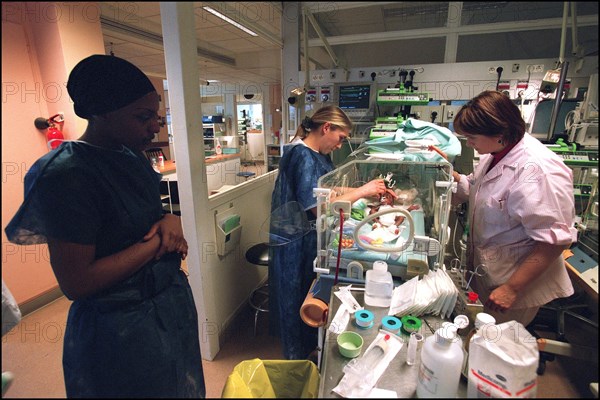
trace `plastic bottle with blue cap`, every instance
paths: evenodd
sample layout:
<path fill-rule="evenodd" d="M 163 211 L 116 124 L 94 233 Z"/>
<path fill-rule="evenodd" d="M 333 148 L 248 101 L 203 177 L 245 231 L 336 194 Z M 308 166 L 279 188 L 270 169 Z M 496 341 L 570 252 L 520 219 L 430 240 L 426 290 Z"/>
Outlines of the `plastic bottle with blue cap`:
<path fill-rule="evenodd" d="M 373 264 L 373 269 L 366 272 L 366 280 L 364 301 L 368 306 L 383 307 L 389 307 L 391 303 L 392 294 L 394 287 L 393 279 L 391 274 L 388 270 L 388 266 L 386 262 L 382 261 L 375 261 Z"/>

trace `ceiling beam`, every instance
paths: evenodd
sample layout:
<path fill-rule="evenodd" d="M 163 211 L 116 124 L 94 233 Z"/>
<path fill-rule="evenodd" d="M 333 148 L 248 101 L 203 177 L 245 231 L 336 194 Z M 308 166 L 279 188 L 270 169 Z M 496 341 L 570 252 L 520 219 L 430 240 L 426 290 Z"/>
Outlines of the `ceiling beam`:
<path fill-rule="evenodd" d="M 323 65 L 321 61 L 312 56 L 309 55 L 309 60 L 313 63 L 315 64 L 316 69 L 328 69 L 331 67 Z M 304 52 L 301 48 L 300 52 L 300 56 L 303 57 L 304 57 Z"/>
<path fill-rule="evenodd" d="M 156 49 L 163 50 L 163 37 L 161 35 L 134 27 L 129 25 L 123 24 L 117 21 L 101 16 L 100 20 L 102 28 L 113 33 L 127 41 L 130 41 Z M 197 47 L 197 52 L 198 56 L 205 58 L 214 62 L 234 67 L 236 66 L 235 59 L 231 57 L 209 50 Z"/>
<path fill-rule="evenodd" d="M 331 46 L 339 45 L 376 42 L 396 40 L 416 39 L 436 37 L 441 37 L 455 33 L 461 35 L 487 34 L 537 30 L 546 29 L 560 29 L 562 26 L 562 18 L 551 18 L 547 19 L 472 25 L 465 25 L 458 27 L 442 27 L 419 29 L 413 29 L 402 31 L 367 33 L 352 35 L 333 36 L 326 38 Z M 588 15 L 584 16 L 578 16 L 577 23 L 578 27 L 598 25 L 598 15 Z M 309 39 L 309 47 L 314 47 L 323 46 L 321 39 Z"/>
<path fill-rule="evenodd" d="M 461 26 L 461 21 L 463 6 L 463 2 L 459 1 L 454 2 L 449 2 L 446 26 L 454 28 Z M 455 63 L 457 58 L 458 48 L 458 33 L 452 33 L 447 35 L 446 40 L 445 46 L 444 61 L 446 63 Z"/>
<path fill-rule="evenodd" d="M 334 68 L 338 68 L 340 63 L 338 58 L 332 48 L 329 44 L 325 35 L 322 30 L 320 26 L 312 14 L 308 9 L 304 8 L 304 12 L 306 16 L 317 33 L 317 34 L 322 41 L 325 48 L 332 60 L 334 65 Z M 308 30 L 305 26 L 305 35 L 308 35 Z"/>
<path fill-rule="evenodd" d="M 330 12 L 357 8 L 361 8 L 375 6 L 382 6 L 394 4 L 394 5 L 398 5 L 399 1 L 391 2 L 302 2 L 303 6 L 309 9 L 311 13 Z"/>

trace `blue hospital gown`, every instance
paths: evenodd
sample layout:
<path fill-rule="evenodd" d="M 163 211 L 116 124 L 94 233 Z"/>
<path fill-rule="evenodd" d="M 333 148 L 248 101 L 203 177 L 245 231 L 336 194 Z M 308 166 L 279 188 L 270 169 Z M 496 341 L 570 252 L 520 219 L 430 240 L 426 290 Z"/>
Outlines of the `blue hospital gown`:
<path fill-rule="evenodd" d="M 300 316 L 300 308 L 316 275 L 313 271 L 313 262 L 317 254 L 316 231 L 312 230 L 307 234 L 284 245 L 270 247 L 269 278 L 270 302 L 270 333 L 280 336 L 285 359 L 305 359 L 317 347 L 317 329 L 310 327 L 303 322 Z M 279 173 L 272 196 L 271 211 L 290 202 L 299 202 L 306 213 L 308 220 L 312 221 L 316 219 L 310 209 L 316 207 L 316 199 L 313 194 L 313 189 L 317 187 L 318 179 L 325 174 L 333 170 L 334 166 L 329 156 L 318 153 L 302 144 L 296 144 L 286 150 L 279 164 Z"/>
<path fill-rule="evenodd" d="M 151 261 L 127 279 L 99 293 L 73 302 L 69 310 L 64 340 L 63 365 L 67 397 L 205 397 L 205 388 L 199 342 L 197 313 L 187 277 L 180 268 L 181 258 L 178 253 L 168 253 L 158 261 Z M 26 175 L 24 202 L 5 230 L 9 240 L 18 244 L 45 244 L 48 237 L 79 244 L 96 245 L 96 259 L 116 253 L 140 241 L 154 223 L 161 218 L 162 210 L 159 192 L 160 175 L 155 172 L 142 154 L 133 152 L 124 147 L 121 151 L 108 150 L 81 142 L 67 142 L 38 160 Z"/>

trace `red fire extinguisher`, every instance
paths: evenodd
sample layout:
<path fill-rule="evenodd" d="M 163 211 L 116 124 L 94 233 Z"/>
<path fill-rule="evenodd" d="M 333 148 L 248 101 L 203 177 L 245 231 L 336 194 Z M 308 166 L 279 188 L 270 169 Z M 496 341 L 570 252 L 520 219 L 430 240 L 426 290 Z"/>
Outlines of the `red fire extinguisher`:
<path fill-rule="evenodd" d="M 62 132 L 62 128 L 64 124 L 64 120 L 61 114 L 57 114 L 47 119 L 40 117 L 35 119 L 34 124 L 37 129 L 44 131 L 45 129 L 46 139 L 50 151 L 57 148 L 64 139 Z"/>

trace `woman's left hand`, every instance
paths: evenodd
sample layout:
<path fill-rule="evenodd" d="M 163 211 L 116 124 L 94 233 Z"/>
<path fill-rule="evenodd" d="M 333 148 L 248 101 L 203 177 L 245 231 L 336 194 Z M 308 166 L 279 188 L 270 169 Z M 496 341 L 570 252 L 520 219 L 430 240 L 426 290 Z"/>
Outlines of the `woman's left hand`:
<path fill-rule="evenodd" d="M 165 253 L 176 251 L 181 254 L 182 259 L 185 259 L 187 255 L 188 249 L 187 241 L 185 240 L 181 223 L 180 217 L 173 214 L 165 214 L 162 219 L 155 223 L 144 237 L 143 240 L 148 240 L 156 234 L 161 235 L 161 245 L 156 255 L 156 259 L 160 259 Z"/>
<path fill-rule="evenodd" d="M 493 290 L 490 295 L 485 305 L 487 307 L 493 311 L 500 312 L 504 312 L 512 307 L 517 298 L 517 292 L 512 289 L 509 285 L 505 284 Z"/>

